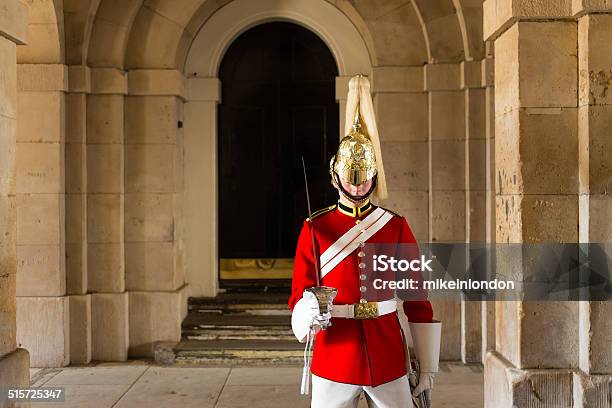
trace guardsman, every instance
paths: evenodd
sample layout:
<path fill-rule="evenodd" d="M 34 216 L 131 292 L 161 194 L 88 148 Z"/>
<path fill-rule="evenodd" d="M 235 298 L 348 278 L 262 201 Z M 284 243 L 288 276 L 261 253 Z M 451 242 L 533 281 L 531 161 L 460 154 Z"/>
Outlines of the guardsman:
<path fill-rule="evenodd" d="M 316 339 L 311 364 L 306 364 L 312 374 L 312 408 L 356 407 L 362 390 L 370 407 L 413 407 L 413 398 L 432 388 L 434 376 L 438 369 L 441 323 L 433 320 L 432 306 L 426 297 L 420 300 L 398 301 L 393 291 L 377 291 L 373 293 L 366 280 L 364 247 L 369 244 L 417 244 L 413 234 L 405 218 L 372 203 L 369 198 L 373 195 L 380 200 L 386 198 L 386 186 L 379 141 L 367 77 L 358 75 L 350 80 L 347 103 L 346 128 L 352 130 L 341 141 L 336 155 L 330 161 L 331 184 L 339 191 L 339 200 L 336 204 L 318 211 L 305 221 L 298 240 L 289 306 L 292 311 L 292 326 L 294 333 L 300 342 L 310 342 L 313 335 Z M 402 307 L 408 319 L 416 357 L 419 363 L 420 371 L 416 388 L 411 390 L 408 377 L 406 344 L 397 313 L 398 304 Z M 327 313 L 320 313 L 319 304 L 313 293 L 307 290 L 319 285 L 336 288 L 338 293 L 329 304 Z"/>

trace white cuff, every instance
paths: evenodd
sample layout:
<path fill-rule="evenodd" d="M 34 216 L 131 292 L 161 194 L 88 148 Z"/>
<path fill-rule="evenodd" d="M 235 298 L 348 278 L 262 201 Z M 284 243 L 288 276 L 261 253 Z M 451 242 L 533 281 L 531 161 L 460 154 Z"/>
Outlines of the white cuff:
<path fill-rule="evenodd" d="M 309 305 L 308 299 L 302 298 L 296 303 L 292 312 L 291 321 L 292 329 L 294 334 L 300 343 L 304 343 L 306 339 L 311 324 L 310 319 L 312 315 L 312 311 Z"/>
<path fill-rule="evenodd" d="M 415 355 L 419 363 L 420 373 L 428 372 L 433 373 L 438 372 L 438 367 L 440 350 L 441 332 L 441 322 L 423 323 L 409 322 L 410 331 L 412 337 Z"/>

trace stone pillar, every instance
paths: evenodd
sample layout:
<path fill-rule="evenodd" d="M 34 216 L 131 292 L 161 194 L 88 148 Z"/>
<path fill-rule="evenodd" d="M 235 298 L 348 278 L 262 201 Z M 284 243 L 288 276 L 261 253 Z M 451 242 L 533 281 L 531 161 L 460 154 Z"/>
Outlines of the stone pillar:
<path fill-rule="evenodd" d="M 184 196 L 184 212 L 185 268 L 191 296 L 216 296 L 218 290 L 217 213 L 217 107 L 222 95 L 219 78 L 189 78 L 187 82 L 187 98 L 184 108 L 185 121 L 184 160 L 185 189 Z"/>
<path fill-rule="evenodd" d="M 80 66 L 69 66 L 69 92 L 66 96 L 66 151 L 65 155 L 66 173 L 66 285 L 68 294 L 86 294 L 88 289 L 87 272 L 87 178 L 86 132 L 87 95 L 90 91 L 90 72 L 88 67 Z"/>
<path fill-rule="evenodd" d="M 29 386 L 29 356 L 26 350 L 17 348 L 16 313 L 16 277 L 17 265 L 16 238 L 17 234 L 16 185 L 16 167 L 17 85 L 16 44 L 25 44 L 27 25 L 27 6 L 16 0 L 3 2 L 2 18 L 0 18 L 0 328 L 0 383 L 6 386 L 25 387 Z M 7 405 L 0 403 L 0 407 Z"/>
<path fill-rule="evenodd" d="M 86 364 L 90 362 L 92 358 L 92 341 L 91 318 L 91 295 L 88 294 L 84 295 L 72 295 L 68 296 L 69 300 L 70 328 L 69 336 L 70 342 L 70 365 L 82 364 Z"/>
<path fill-rule="evenodd" d="M 129 342 L 129 329 L 128 296 L 127 292 L 119 293 L 95 293 L 91 294 L 91 325 L 92 359 L 102 361 L 127 361 Z"/>
<path fill-rule="evenodd" d="M 66 95 L 66 146 L 65 150 L 66 184 L 66 289 L 69 296 L 70 328 L 70 364 L 88 364 L 91 360 L 91 298 L 88 294 L 87 265 L 87 139 L 87 97 L 91 89 L 90 71 L 88 67 L 82 66 L 68 66 L 69 91 Z"/>
<path fill-rule="evenodd" d="M 152 343 L 156 341 L 180 341 L 182 320 L 186 311 L 185 282 L 183 263 L 183 220 L 182 213 L 183 191 L 183 121 L 184 77 L 178 70 L 131 70 L 128 78 L 129 94 L 125 102 L 125 147 L 126 151 L 125 188 L 125 228 L 126 286 L 129 291 L 130 356 L 152 356 Z M 156 316 L 155 321 L 150 320 L 150 316 Z"/>
<path fill-rule="evenodd" d="M 526 2 L 503 0 L 487 0 L 485 7 L 485 37 L 495 40 L 496 233 L 497 243 L 578 242 L 578 198 L 577 25 L 576 21 L 554 20 L 555 15 L 564 14 L 563 5 L 568 2 L 537 2 L 540 7 L 522 7 Z M 488 353 L 485 365 L 485 407 L 538 406 L 572 406 L 572 371 L 578 364 L 578 306 L 577 302 L 532 301 L 498 302 L 496 309 L 496 351 Z M 508 266 L 508 261 L 497 256 L 497 272 Z M 517 270 L 522 271 L 529 267 L 528 259 L 522 258 Z M 504 15 L 501 11 L 510 11 L 511 16 Z"/>
<path fill-rule="evenodd" d="M 579 227 L 580 243 L 605 243 L 609 268 L 612 242 L 612 229 L 610 223 L 612 216 L 612 167 L 611 163 L 612 151 L 612 97 L 609 92 L 609 85 L 612 80 L 612 56 L 609 48 L 612 41 L 612 9 L 584 9 L 582 5 L 573 12 L 584 13 L 578 20 L 578 69 L 579 75 L 578 106 L 579 169 L 580 181 L 579 212 Z M 574 375 L 574 407 L 585 408 L 605 406 L 604 402 L 609 402 L 610 383 L 612 379 L 612 355 L 610 345 L 612 334 L 612 326 L 609 317 L 612 312 L 612 302 L 592 300 L 580 302 L 579 313 L 579 369 Z M 605 14 L 589 14 L 594 11 L 601 12 L 605 10 Z"/>
<path fill-rule="evenodd" d="M 92 356 L 94 360 L 122 361 L 127 359 L 128 343 L 128 299 L 125 288 L 124 239 L 124 96 L 127 92 L 127 76 L 123 71 L 112 68 L 91 68 L 91 92 L 87 97 L 86 129 L 87 149 L 87 281 L 88 291 L 92 293 L 91 306 Z"/>
<path fill-rule="evenodd" d="M 460 69 L 461 75 L 461 87 L 464 91 L 465 103 L 465 186 L 466 195 L 465 206 L 465 234 L 468 245 L 474 243 L 475 256 L 479 255 L 478 250 L 483 248 L 486 238 L 486 176 L 485 91 L 482 86 L 481 61 L 466 61 L 461 63 Z M 475 299 L 468 300 L 463 298 L 461 302 L 461 358 L 464 363 L 482 362 L 482 302 Z M 469 253 L 466 258 L 472 265 L 474 273 L 480 276 L 485 273 L 486 264 L 473 262 Z"/>
<path fill-rule="evenodd" d="M 65 238 L 65 94 L 67 88 L 67 67 L 62 64 L 19 64 L 18 69 L 18 105 L 19 123 L 17 129 L 17 290 L 18 342 L 28 348 L 31 356 L 31 365 L 35 367 L 54 367 L 67 365 L 69 361 L 68 333 L 69 327 L 68 302 L 66 295 Z"/>
<path fill-rule="evenodd" d="M 425 66 L 425 89 L 428 93 L 429 125 L 428 123 L 429 167 L 429 236 L 431 242 L 466 243 L 466 192 L 465 188 L 466 160 L 466 121 L 465 93 L 461 88 L 460 64 L 430 64 Z M 440 360 L 461 360 L 462 338 L 461 302 L 458 294 L 455 299 L 434 301 L 435 318 L 442 321 L 442 338 Z"/>
<path fill-rule="evenodd" d="M 481 79 L 485 92 L 485 198 L 485 242 L 489 249 L 487 254 L 486 265 L 487 272 L 493 270 L 494 265 L 495 237 L 495 101 L 493 43 L 489 41 L 486 44 L 486 57 L 481 62 Z M 485 301 L 482 305 L 482 354 L 481 361 L 484 362 L 488 351 L 495 349 L 495 301 Z"/>

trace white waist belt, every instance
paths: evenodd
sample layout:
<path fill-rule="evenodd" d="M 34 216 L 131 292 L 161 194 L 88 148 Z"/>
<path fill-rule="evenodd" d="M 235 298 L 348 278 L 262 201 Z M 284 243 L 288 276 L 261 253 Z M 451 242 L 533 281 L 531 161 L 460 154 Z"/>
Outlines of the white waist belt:
<path fill-rule="evenodd" d="M 384 301 L 341 305 L 333 305 L 331 313 L 332 317 L 356 319 L 366 319 L 373 318 L 395 312 L 397 309 L 397 301 L 394 299 Z"/>

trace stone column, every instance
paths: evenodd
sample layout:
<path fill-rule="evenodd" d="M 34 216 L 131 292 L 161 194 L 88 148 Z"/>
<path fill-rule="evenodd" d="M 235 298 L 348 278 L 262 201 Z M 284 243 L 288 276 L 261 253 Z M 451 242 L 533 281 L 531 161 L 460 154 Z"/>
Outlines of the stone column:
<path fill-rule="evenodd" d="M 66 96 L 66 152 L 65 156 L 66 170 L 66 285 L 68 294 L 86 294 L 88 289 L 87 272 L 87 175 L 86 132 L 87 95 L 90 91 L 90 72 L 88 67 L 82 66 L 69 66 L 69 92 Z"/>
<path fill-rule="evenodd" d="M 67 88 L 67 67 L 62 64 L 19 64 L 18 69 L 18 104 L 19 124 L 17 128 L 17 291 L 18 342 L 29 349 L 31 357 L 31 365 L 35 367 L 54 367 L 67 365 L 69 361 L 69 324 L 68 301 L 66 294 L 65 245 L 65 94 Z"/>
<path fill-rule="evenodd" d="M 496 239 L 498 243 L 542 243 L 551 242 L 578 243 L 578 223 L 577 26 L 576 21 L 554 20 L 568 11 L 563 8 L 568 2 L 529 2 L 497 0 L 485 2 L 485 38 L 495 39 L 495 87 Z M 572 406 L 572 371 L 578 364 L 578 306 L 577 302 L 532 301 L 498 302 L 496 306 L 496 351 L 488 353 L 485 365 L 485 407 L 538 406 Z M 521 258 L 517 267 L 520 273 L 530 267 L 528 258 Z M 497 272 L 509 266 L 509 261 L 497 256 Z"/>
<path fill-rule="evenodd" d="M 129 293 L 130 313 L 130 356 L 152 356 L 152 343 L 156 341 L 180 341 L 182 320 L 185 316 L 187 303 L 183 259 L 183 219 L 182 214 L 183 192 L 183 122 L 184 78 L 181 72 L 173 70 L 131 70 L 128 77 L 129 94 L 125 102 L 125 147 L 126 151 L 125 190 L 125 226 L 126 286 Z M 149 316 L 157 316 L 154 321 Z"/>
<path fill-rule="evenodd" d="M 70 328 L 70 364 L 88 364 L 91 360 L 91 297 L 88 293 L 87 266 L 87 141 L 86 135 L 87 121 L 87 96 L 91 90 L 90 69 L 85 66 L 68 66 L 69 91 L 66 95 L 66 145 L 65 149 L 66 185 L 66 289 L 69 296 Z"/>
<path fill-rule="evenodd" d="M 429 159 L 429 234 L 430 242 L 455 243 L 466 243 L 466 192 L 465 188 L 466 158 L 465 146 L 466 140 L 465 92 L 460 88 L 461 74 L 459 64 L 430 64 L 425 66 L 425 89 L 428 93 L 429 119 L 428 129 Z M 448 296 L 458 295 L 454 299 L 434 301 L 435 318 L 442 320 L 441 360 L 461 360 L 462 336 L 461 304 L 459 295 L 455 292 Z"/>
<path fill-rule="evenodd" d="M 481 69 L 481 61 L 463 61 L 460 66 L 461 78 L 461 87 L 464 91 L 465 105 L 465 186 L 466 193 L 465 208 L 465 234 L 468 245 L 474 243 L 474 255 L 478 257 L 478 252 L 483 249 L 486 238 L 486 176 L 485 91 L 482 86 Z M 463 298 L 461 302 L 461 358 L 464 363 L 481 362 L 482 352 L 482 313 L 483 305 L 481 301 Z M 475 277 L 484 275 L 486 264 L 472 261 L 470 252 L 466 258 L 472 265 Z"/>
<path fill-rule="evenodd" d="M 219 78 L 189 78 L 187 82 L 187 98 L 184 108 L 185 121 L 184 160 L 185 189 L 184 196 L 184 213 L 185 267 L 191 295 L 196 296 L 216 296 L 218 288 L 217 213 L 217 105 L 220 101 L 221 93 Z"/>
<path fill-rule="evenodd" d="M 25 387 L 29 386 L 29 354 L 25 349 L 17 348 L 16 315 L 16 278 L 17 264 L 16 241 L 17 230 L 16 189 L 16 168 L 17 88 L 16 44 L 25 44 L 27 28 L 27 6 L 16 0 L 4 1 L 2 15 L 0 19 L 0 329 L 0 383 L 6 386 Z"/>
<path fill-rule="evenodd" d="M 487 254 L 486 265 L 487 272 L 494 268 L 495 234 L 495 101 L 493 43 L 486 42 L 486 58 L 481 61 L 481 79 L 485 92 L 485 198 L 485 242 L 489 249 Z M 482 349 L 481 361 L 484 362 L 488 351 L 495 349 L 495 301 L 485 301 L 482 305 Z"/>
<path fill-rule="evenodd" d="M 612 218 L 612 139 L 612 96 L 609 89 L 612 78 L 612 55 L 609 50 L 612 39 L 612 8 L 587 8 L 580 2 L 576 2 L 573 12 L 582 15 L 578 20 L 578 70 L 579 74 L 578 107 L 579 166 L 580 184 L 579 209 L 579 234 L 581 243 L 602 243 L 607 250 L 608 268 L 612 266 L 610 262 L 612 242 L 612 228 L 610 222 Z M 612 312 L 612 302 L 592 300 L 579 303 L 579 368 L 574 375 L 574 407 L 582 408 L 606 406 L 609 400 L 612 377 L 612 354 L 610 346 L 612 335 L 612 325 L 609 317 Z M 592 249 L 591 254 L 596 257 L 596 252 Z"/>
<path fill-rule="evenodd" d="M 125 291 L 124 234 L 124 96 L 127 92 L 127 76 L 123 71 L 112 68 L 91 68 L 91 92 L 87 97 L 86 131 L 87 147 L 87 284 L 91 297 L 92 358 L 96 360 L 123 361 L 127 359 L 128 345 L 128 297 Z"/>

